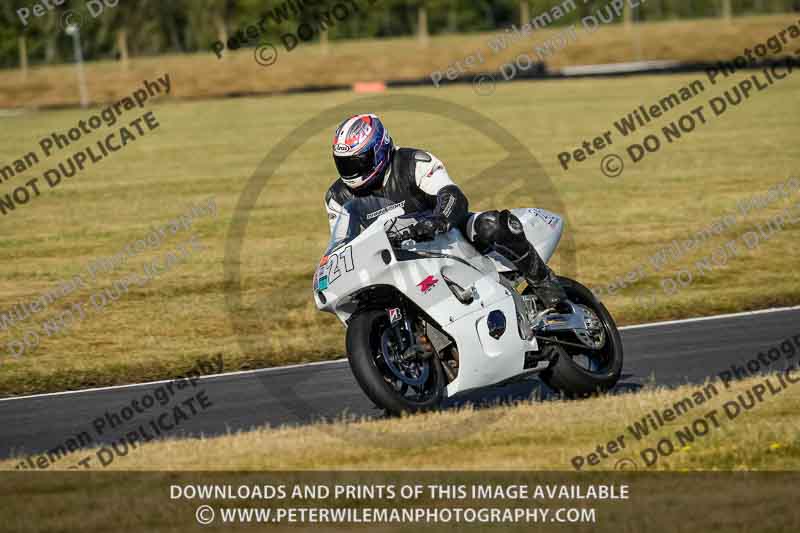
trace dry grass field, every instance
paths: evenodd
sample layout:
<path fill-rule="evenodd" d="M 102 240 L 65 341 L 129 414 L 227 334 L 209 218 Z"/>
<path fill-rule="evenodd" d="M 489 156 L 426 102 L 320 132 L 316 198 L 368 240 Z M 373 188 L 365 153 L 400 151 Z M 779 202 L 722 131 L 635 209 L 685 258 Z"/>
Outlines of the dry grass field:
<path fill-rule="evenodd" d="M 190 228 L 171 234 L 62 298 L 23 323 L 0 330 L 0 394 L 5 396 L 175 377 L 190 368 L 198 358 L 223 354 L 227 371 L 342 357 L 343 329 L 332 317 L 316 312 L 310 294 L 311 275 L 327 241 L 328 229 L 321 199 L 334 176 L 327 145 L 338 115 L 313 134 L 280 167 L 255 202 L 241 252 L 242 307 L 233 322 L 226 300 L 224 259 L 231 220 L 243 189 L 270 150 L 279 144 L 298 124 L 336 106 L 360 100 L 349 91 L 323 94 L 146 104 L 146 109 L 126 112 L 122 125 L 151 110 L 160 126 L 52 189 L 44 186 L 40 195 L 1 218 L 4 238 L 0 240 L 0 314 L 32 301 L 102 258 L 108 258 L 212 197 L 216 214 L 195 217 Z M 760 92 L 633 166 L 616 179 L 603 177 L 599 155 L 564 172 L 556 156 L 614 128 L 613 123 L 640 105 L 648 105 L 703 76 L 666 76 L 500 84 L 492 97 L 477 96 L 468 85 L 442 89 L 391 90 L 382 97 L 370 97 L 370 110 L 383 115 L 399 145 L 427 148 L 439 156 L 469 196 L 472 209 L 537 206 L 564 212 L 568 218 L 568 236 L 554 262 L 557 269 L 598 290 L 620 324 L 677 318 L 800 303 L 800 275 L 797 270 L 798 225 L 789 222 L 749 247 L 745 237 L 800 201 L 800 191 L 789 187 L 791 176 L 800 176 L 800 155 L 793 143 L 799 136 L 800 83 L 796 73 Z M 540 162 L 540 170 L 515 159 L 484 180 L 475 177 L 507 157 L 501 141 L 436 113 L 388 110 L 411 97 L 440 98 L 494 120 Z M 37 148 L 40 138 L 66 131 L 96 111 L 61 110 L 1 117 L 0 161 L 8 163 Z M 748 72 L 706 87 L 707 92 L 627 139 L 618 135 L 608 153 L 625 154 L 625 145 L 638 141 L 753 74 Z M 90 299 L 99 291 L 110 290 L 154 259 L 163 265 L 170 253 L 183 257 L 149 281 L 95 309 Z M 114 130 L 101 129 L 0 185 L 0 198 Z M 113 91 L 133 91 L 142 79 L 170 72 L 175 94 L 195 93 L 196 76 L 168 62 L 152 64 Z M 739 212 L 733 224 L 655 269 L 650 258 L 676 240 L 683 241 L 712 226 L 721 217 Z M 64 316 L 73 309 L 73 323 L 58 334 L 43 323 Z M 761 35 L 784 27 L 785 19 L 756 19 Z M 38 331 L 40 346 L 15 356 L 26 336 Z M 790 192 L 750 205 L 780 183 Z M 193 232 L 199 244 L 190 254 L 177 254 Z M 677 280 L 682 269 L 695 274 L 684 287 L 665 280 Z M 729 241 L 736 241 L 737 254 L 720 255 Z M 699 275 L 697 266 L 713 256 L 713 267 Z M 567 260 L 570 244 L 574 244 L 574 262 Z M 115 78 L 113 65 L 99 65 Z M 79 318 L 76 304 L 90 310 Z"/>
<path fill-rule="evenodd" d="M 733 383 L 728 388 L 720 381 L 671 389 L 646 389 L 638 393 L 602 397 L 574 402 L 547 401 L 475 410 L 470 408 L 387 420 L 324 424 L 274 429 L 260 429 L 217 438 L 173 440 L 148 443 L 111 462 L 105 469 L 161 471 L 202 470 L 239 471 L 357 470 L 370 471 L 425 470 L 608 471 L 625 469 L 644 471 L 721 471 L 800 470 L 800 427 L 797 422 L 800 405 L 800 384 L 770 376 L 773 394 L 768 392 L 748 411 L 737 402 L 748 402 L 748 391 L 759 385 L 766 387 L 764 377 Z M 668 409 L 678 413 L 674 420 L 646 434 L 641 431 L 645 416 Z M 90 465 L 101 468 L 91 449 L 64 458 L 49 469 L 66 469 L 87 456 L 92 458 Z M 675 411 L 675 404 L 694 398 L 683 411 Z M 14 469 L 15 460 L 0 461 L 0 468 Z M 800 375 L 795 367 L 789 378 L 797 381 Z M 659 443 L 667 438 L 669 445 Z"/>
<path fill-rule="evenodd" d="M 94 102 L 111 102 L 134 91 L 143 81 L 170 73 L 173 98 L 150 102 L 13 176 L 0 179 L 0 397 L 174 378 L 185 374 L 200 359 L 222 359 L 225 372 L 341 358 L 344 353 L 344 329 L 332 316 L 316 312 L 311 295 L 311 277 L 329 238 L 322 196 L 335 177 L 328 144 L 337 121 L 353 110 L 380 113 L 398 145 L 425 148 L 439 156 L 470 199 L 470 210 L 540 206 L 566 216 L 567 233 L 551 265 L 595 290 L 621 325 L 800 304 L 800 150 L 800 66 L 715 117 L 708 102 L 765 73 L 749 70 L 711 84 L 703 74 L 503 83 L 489 96 L 478 96 L 469 85 L 390 90 L 380 95 L 360 96 L 348 91 L 223 99 L 223 94 L 280 91 L 312 84 L 341 84 L 390 78 L 417 79 L 481 48 L 490 56 L 483 70 L 496 70 L 505 60 L 558 32 L 549 30 L 494 57 L 486 44 L 491 34 L 434 38 L 424 51 L 411 39 L 332 43 L 328 56 L 315 45 L 301 47 L 268 69 L 255 65 L 249 49 L 218 62 L 212 54 L 135 59 L 125 73 L 114 63 L 90 64 L 87 73 Z M 178 532 L 194 527 L 197 505 L 275 507 L 289 503 L 257 499 L 221 502 L 171 498 L 170 484 L 269 485 L 283 479 L 322 484 L 407 480 L 440 484 L 469 477 L 481 483 L 600 484 L 629 483 L 633 490 L 631 501 L 480 501 L 478 506 L 591 506 L 599 511 L 591 531 L 648 531 L 668 522 L 675 531 L 797 531 L 800 518 L 792 494 L 800 467 L 800 368 L 725 385 L 717 381 L 671 388 L 656 387 L 650 378 L 640 390 L 573 401 L 533 399 L 511 405 L 461 408 L 406 417 L 363 420 L 346 417 L 327 423 L 254 429 L 218 436 L 140 442 L 105 468 L 35 475 L 14 470 L 20 458 L 0 460 L 6 483 L 1 485 L 0 523 L 14 531 L 106 531 L 110 528 Z M 40 140 L 66 132 L 102 109 L 40 109 L 76 103 L 72 67 L 34 68 L 23 83 L 17 71 L 0 71 L 0 109 L 0 131 L 0 169 L 40 149 Z M 714 20 L 641 25 L 638 31 L 644 59 L 727 59 L 796 21 L 794 15 L 737 19 L 731 26 Z M 551 60 L 551 67 L 634 60 L 636 34 L 616 25 L 575 43 Z M 126 125 L 136 139 L 50 188 L 44 172 L 117 132 Z M 705 91 L 625 138 L 613 124 L 638 107 L 651 105 L 700 79 Z M 564 171 L 558 155 L 612 131 L 614 144 Z M 330 507 L 432 507 L 450 505 L 441 499 L 396 502 L 361 498 L 331 502 Z M 663 129 L 702 104 L 706 116 L 674 142 L 665 141 Z M 650 134 L 663 139 L 660 149 L 633 164 L 625 149 Z M 48 470 L 66 470 L 101 450 L 95 447 L 61 457 Z M 620 155 L 626 167 L 619 177 L 605 177 L 600 164 L 607 155 Z M 294 145 L 266 182 L 261 177 L 274 152 Z M 369 525 L 369 531 L 419 531 L 419 524 Z M 678 413 L 661 427 L 645 429 L 650 414 Z M 41 188 L 22 203 L 19 190 L 35 178 Z M 150 126 L 142 133 L 128 123 L 148 112 Z M 354 524 L 314 525 L 318 531 L 350 531 Z M 248 222 L 240 244 L 232 239 L 243 214 Z M 319 127 L 298 138 L 296 127 L 315 120 Z M 297 531 L 297 524 L 270 523 L 274 531 Z M 504 529 L 530 532 L 531 524 L 513 524 Z M 231 530 L 219 520 L 205 530 Z M 245 214 L 240 207 L 245 199 L 254 203 Z M 247 185 L 264 184 L 256 195 Z M 24 307 L 31 316 L 13 318 Z"/>
<path fill-rule="evenodd" d="M 227 233 L 241 190 L 267 153 L 303 119 L 356 98 L 347 92 L 323 95 L 178 103 L 151 107 L 161 127 L 2 218 L 5 237 L 0 245 L 0 311 L 5 312 L 86 269 L 89 263 L 114 254 L 208 198 L 214 198 L 217 216 L 198 217 L 191 226 L 203 247 L 142 287 L 137 287 L 64 333 L 42 338 L 38 349 L 12 358 L 6 343 L 22 338 L 30 326 L 55 317 L 74 302 L 88 302 L 92 294 L 141 269 L 146 259 L 162 259 L 191 234 L 187 229 L 142 252 L 23 324 L 0 333 L 0 392 L 7 395 L 139 381 L 177 375 L 191 367 L 197 358 L 223 353 L 227 371 L 338 357 L 343 353 L 343 331 L 333 318 L 315 311 L 309 289 L 313 269 L 326 244 L 328 231 L 321 198 L 334 177 L 326 143 L 335 121 L 312 137 L 280 167 L 252 210 L 241 258 L 246 324 L 234 331 L 226 305 L 223 263 Z M 505 168 L 509 173 L 478 182 L 473 176 L 507 156 L 494 141 L 453 121 L 432 115 L 398 111 L 384 114 L 399 144 L 426 147 L 445 161 L 452 176 L 463 185 L 475 210 L 508 206 L 565 208 L 575 246 L 576 271 L 565 272 L 603 291 L 618 277 L 635 270 L 675 239 L 684 239 L 758 195 L 800 173 L 800 158 L 791 141 L 800 135 L 796 114 L 800 84 L 792 78 L 764 93 L 629 169 L 619 179 L 604 178 L 596 160 L 565 173 L 558 164 L 557 155 L 602 132 L 623 114 L 689 82 L 688 76 L 524 83 L 501 86 L 493 97 L 478 97 L 467 87 L 448 89 L 448 100 L 479 111 L 516 136 L 537 157 L 551 182 L 527 168 Z M 642 280 L 603 298 L 622 324 L 799 303 L 796 225 L 788 224 L 752 250 L 740 245 L 741 253 L 671 296 L 660 291 L 662 283 L 732 239 L 738 239 L 800 200 L 795 190 L 736 219 L 738 223 L 659 271 L 647 266 Z M 53 130 L 65 130 L 87 115 L 80 111 L 53 111 L 2 119 L 6 140 L 0 149 L 4 161 L 20 156 Z M 405 95 L 445 96 L 432 89 L 388 92 L 386 103 Z M 25 176 L 37 176 L 71 152 L 61 152 Z M 24 181 L 20 175 L 2 185 L 3 196 Z M 239 333 L 244 333 L 249 348 L 241 350 Z"/>

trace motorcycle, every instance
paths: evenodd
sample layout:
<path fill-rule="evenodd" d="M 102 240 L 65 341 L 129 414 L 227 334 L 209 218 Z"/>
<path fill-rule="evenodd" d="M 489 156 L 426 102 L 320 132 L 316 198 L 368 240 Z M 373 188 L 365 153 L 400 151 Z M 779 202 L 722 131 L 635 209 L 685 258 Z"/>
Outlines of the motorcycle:
<path fill-rule="evenodd" d="M 415 237 L 414 227 L 426 214 L 406 214 L 401 207 L 374 211 L 368 224 L 358 217 L 342 218 L 333 230 L 330 244 L 314 274 L 313 289 L 317 309 L 335 314 L 346 327 L 346 350 L 350 368 L 363 391 L 376 405 L 395 415 L 435 409 L 446 399 L 476 389 L 505 384 L 537 375 L 545 384 L 568 397 L 580 397 L 609 390 L 619 381 L 623 362 L 623 346 L 617 326 L 607 309 L 587 288 L 572 279 L 559 277 L 568 297 L 568 304 L 559 310 L 545 308 L 532 289 L 509 261 L 498 253 L 480 254 L 456 228 L 421 243 Z M 552 258 L 565 227 L 562 217 L 541 209 L 512 209 L 523 225 L 525 234 L 545 262 Z"/>

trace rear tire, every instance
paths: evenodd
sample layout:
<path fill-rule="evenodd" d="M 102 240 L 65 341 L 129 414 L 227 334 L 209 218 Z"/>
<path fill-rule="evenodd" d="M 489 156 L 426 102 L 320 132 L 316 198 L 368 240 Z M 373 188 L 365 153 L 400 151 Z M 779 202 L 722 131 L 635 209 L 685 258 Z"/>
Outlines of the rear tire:
<path fill-rule="evenodd" d="M 620 378 L 623 364 L 623 346 L 618 329 L 611 315 L 606 308 L 594 295 L 591 291 L 577 281 L 563 277 L 558 277 L 570 301 L 587 306 L 596 314 L 602 323 L 606 332 L 606 344 L 603 350 L 607 356 L 607 365 L 598 372 L 592 372 L 580 366 L 563 349 L 548 369 L 540 374 L 541 380 L 550 387 L 571 397 L 580 397 L 608 391 L 616 385 Z"/>
<path fill-rule="evenodd" d="M 389 326 L 388 316 L 385 310 L 368 310 L 359 313 L 350 320 L 346 338 L 348 361 L 356 380 L 369 398 L 377 405 L 392 414 L 413 413 L 436 409 L 441 403 L 446 383 L 446 378 L 440 362 L 435 356 L 428 360 L 430 367 L 429 375 L 424 388 L 430 394 L 418 401 L 407 397 L 391 385 L 386 377 L 388 371 L 383 363 L 379 369 L 379 362 L 382 356 L 380 343 L 381 335 Z"/>

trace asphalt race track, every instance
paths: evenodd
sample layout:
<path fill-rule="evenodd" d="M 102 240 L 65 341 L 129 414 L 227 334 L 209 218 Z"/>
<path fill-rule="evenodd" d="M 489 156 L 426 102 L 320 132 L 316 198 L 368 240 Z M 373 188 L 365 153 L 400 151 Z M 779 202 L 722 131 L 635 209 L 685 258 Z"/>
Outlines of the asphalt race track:
<path fill-rule="evenodd" d="M 367 399 L 354 381 L 346 361 L 330 362 L 209 376 L 200 380 L 196 387 L 179 391 L 163 406 L 157 403 L 147 411 L 112 429 L 107 424 L 101 436 L 92 424 L 108 412 L 117 413 L 167 383 L 161 382 L 0 400 L 0 457 L 26 455 L 49 450 L 82 431 L 90 432 L 95 443 L 115 441 L 161 412 L 166 411 L 202 389 L 212 406 L 181 423 L 171 436 L 216 435 L 265 425 L 300 424 L 339 416 L 344 413 L 373 416 L 383 415 Z M 758 354 L 790 337 L 800 334 L 800 308 L 786 309 L 628 327 L 622 330 L 626 358 L 622 381 L 618 387 L 621 392 L 634 390 L 651 381 L 665 386 L 701 381 L 730 368 L 732 364 L 744 365 Z M 533 378 L 526 383 L 492 390 L 468 400 L 487 403 L 504 398 L 526 398 L 542 385 Z M 787 363 L 783 359 L 773 370 L 782 368 Z"/>

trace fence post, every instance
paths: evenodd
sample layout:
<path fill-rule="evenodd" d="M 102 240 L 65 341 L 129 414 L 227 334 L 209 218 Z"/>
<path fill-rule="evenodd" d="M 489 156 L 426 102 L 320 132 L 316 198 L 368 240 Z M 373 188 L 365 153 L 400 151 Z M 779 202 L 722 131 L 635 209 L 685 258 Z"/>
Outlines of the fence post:
<path fill-rule="evenodd" d="M 23 81 L 27 80 L 28 70 L 28 62 L 27 45 L 26 40 L 24 36 L 20 36 L 18 39 L 19 57 L 22 76 Z"/>
<path fill-rule="evenodd" d="M 120 55 L 120 59 L 123 70 L 127 71 L 129 68 L 129 53 L 127 43 L 127 31 L 124 27 L 117 32 L 117 45 L 118 51 Z"/>
<path fill-rule="evenodd" d="M 731 23 L 732 21 L 732 5 L 731 0 L 722 0 L 722 16 L 726 22 Z"/>
<path fill-rule="evenodd" d="M 427 47 L 429 39 L 428 28 L 427 10 L 423 4 L 418 7 L 418 21 L 417 26 L 418 38 L 419 42 L 423 47 Z"/>
<path fill-rule="evenodd" d="M 531 18 L 530 17 L 530 8 L 529 4 L 527 0 L 521 0 L 520 3 L 520 26 L 524 26 L 525 24 L 530 22 Z"/>
<path fill-rule="evenodd" d="M 625 3 L 625 25 L 626 31 L 632 35 L 632 40 L 635 56 L 637 61 L 642 61 L 644 57 L 642 44 L 641 27 L 637 22 L 640 17 L 642 8 L 640 5 L 637 11 L 633 10 L 629 3 Z"/>
<path fill-rule="evenodd" d="M 227 44 L 228 38 L 226 26 L 225 22 L 221 16 L 217 12 L 213 16 L 214 24 L 216 28 L 217 32 L 217 37 L 220 42 Z M 227 55 L 228 54 L 223 54 L 223 60 Z"/>
<path fill-rule="evenodd" d="M 329 30 L 326 28 L 321 30 L 320 35 L 320 41 L 321 51 L 322 55 L 328 55 L 329 51 Z"/>

